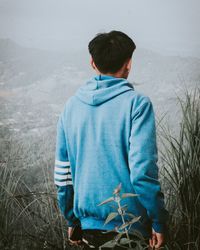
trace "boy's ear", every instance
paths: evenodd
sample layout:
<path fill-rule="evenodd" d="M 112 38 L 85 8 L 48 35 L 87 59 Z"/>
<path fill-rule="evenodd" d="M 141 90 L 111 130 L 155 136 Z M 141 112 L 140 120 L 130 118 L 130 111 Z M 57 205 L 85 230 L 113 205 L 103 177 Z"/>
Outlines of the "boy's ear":
<path fill-rule="evenodd" d="M 95 70 L 96 68 L 96 66 L 92 57 L 90 59 L 90 63 L 93 69 Z"/>
<path fill-rule="evenodd" d="M 127 63 L 127 66 L 126 67 L 128 72 L 130 72 L 132 64 L 132 58 L 130 58 Z"/>

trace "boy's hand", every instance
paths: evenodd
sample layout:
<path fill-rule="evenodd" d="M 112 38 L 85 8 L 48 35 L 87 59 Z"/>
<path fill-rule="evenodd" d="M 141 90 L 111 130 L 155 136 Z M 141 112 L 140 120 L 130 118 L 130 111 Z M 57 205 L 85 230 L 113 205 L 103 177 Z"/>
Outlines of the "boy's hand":
<path fill-rule="evenodd" d="M 82 240 L 71 240 L 70 237 L 71 237 L 74 230 L 74 227 L 68 227 L 68 238 L 71 245 L 76 245 L 77 246 L 81 244 L 82 242 Z"/>
<path fill-rule="evenodd" d="M 150 247 L 153 249 L 159 249 L 164 243 L 164 234 L 158 233 L 153 230 L 155 229 L 152 229 L 152 236 L 150 240 L 149 241 Z"/>

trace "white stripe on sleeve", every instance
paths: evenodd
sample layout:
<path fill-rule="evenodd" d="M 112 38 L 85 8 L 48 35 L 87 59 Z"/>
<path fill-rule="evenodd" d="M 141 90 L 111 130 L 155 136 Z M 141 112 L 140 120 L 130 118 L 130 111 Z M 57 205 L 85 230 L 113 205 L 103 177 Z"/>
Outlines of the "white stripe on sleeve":
<path fill-rule="evenodd" d="M 71 179 L 72 178 L 71 174 L 63 175 L 58 174 L 54 174 L 54 178 L 60 180 L 66 180 L 70 178 Z"/>
<path fill-rule="evenodd" d="M 56 165 L 63 166 L 70 166 L 70 162 L 68 161 L 61 161 L 56 159 L 55 162 Z"/>
<path fill-rule="evenodd" d="M 59 186 L 62 186 L 73 185 L 73 182 L 71 181 L 61 181 L 63 182 L 59 181 L 55 181 L 55 184 Z"/>
<path fill-rule="evenodd" d="M 56 166 L 55 168 L 55 172 L 62 173 L 71 173 L 71 172 L 70 168 L 60 168 Z"/>

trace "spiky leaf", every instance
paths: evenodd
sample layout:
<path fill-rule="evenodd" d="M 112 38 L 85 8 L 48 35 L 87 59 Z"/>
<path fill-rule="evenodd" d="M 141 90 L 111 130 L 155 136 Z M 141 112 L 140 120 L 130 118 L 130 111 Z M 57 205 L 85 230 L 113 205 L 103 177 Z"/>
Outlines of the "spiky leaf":
<path fill-rule="evenodd" d="M 127 222 L 123 224 L 119 227 L 119 230 L 121 230 L 127 227 L 130 223 L 131 222 Z"/>
<path fill-rule="evenodd" d="M 132 219 L 132 220 L 127 222 L 123 224 L 119 227 L 120 230 L 125 228 L 129 225 L 136 223 L 138 221 L 140 221 L 138 220 L 142 217 L 140 216 L 138 217 L 136 217 Z"/>
<path fill-rule="evenodd" d="M 102 248 L 107 247 L 108 248 L 112 248 L 116 245 L 116 241 L 114 240 L 110 240 L 112 241 L 109 241 L 99 247 Z"/>
<path fill-rule="evenodd" d="M 105 200 L 96 206 L 100 206 L 109 202 L 113 201 L 114 199 L 115 198 L 111 197 Z"/>
<path fill-rule="evenodd" d="M 126 244 L 128 244 L 134 241 L 126 238 L 122 238 L 120 241 L 120 244 L 125 245 Z"/>
<path fill-rule="evenodd" d="M 122 184 L 121 183 L 114 189 L 113 194 L 118 194 L 120 192 Z"/>
<path fill-rule="evenodd" d="M 140 220 L 141 216 L 133 218 L 130 222 L 130 224 L 133 224 Z"/>
<path fill-rule="evenodd" d="M 140 196 L 138 194 L 128 193 L 123 193 L 121 196 L 121 198 L 134 197 Z"/>
<path fill-rule="evenodd" d="M 116 212 L 111 212 L 108 216 L 104 224 L 104 225 L 111 221 L 113 219 L 118 216 L 118 213 Z"/>

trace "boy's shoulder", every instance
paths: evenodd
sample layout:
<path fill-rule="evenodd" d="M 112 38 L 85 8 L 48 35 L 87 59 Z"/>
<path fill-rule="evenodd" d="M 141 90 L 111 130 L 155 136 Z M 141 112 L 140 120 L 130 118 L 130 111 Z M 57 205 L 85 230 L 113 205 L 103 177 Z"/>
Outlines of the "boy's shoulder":
<path fill-rule="evenodd" d="M 131 101 L 131 116 L 132 118 L 136 116 L 137 116 L 137 114 L 142 112 L 146 109 L 153 110 L 153 105 L 151 100 L 150 97 L 141 92 L 134 89 L 133 91 L 128 91 L 128 98 L 130 103 Z"/>
<path fill-rule="evenodd" d="M 151 103 L 151 101 L 150 97 L 141 92 L 134 89 L 133 91 L 128 91 L 129 99 L 129 101 L 131 101 L 133 105 L 140 106 L 146 103 Z"/>

